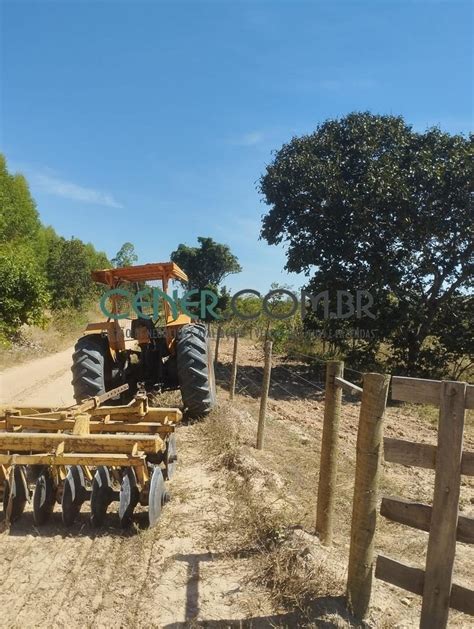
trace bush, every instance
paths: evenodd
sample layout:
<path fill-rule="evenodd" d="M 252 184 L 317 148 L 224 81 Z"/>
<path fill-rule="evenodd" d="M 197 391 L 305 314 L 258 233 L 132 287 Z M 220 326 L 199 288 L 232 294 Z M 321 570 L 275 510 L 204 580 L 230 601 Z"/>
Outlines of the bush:
<path fill-rule="evenodd" d="M 0 296 L 0 332 L 7 335 L 12 334 L 23 324 L 39 323 L 42 319 L 44 309 L 48 302 L 48 296 L 44 279 L 40 272 L 36 269 L 34 263 L 21 255 L 15 255 L 11 252 L 3 251 L 0 255 L 0 282 L 2 289 Z"/>

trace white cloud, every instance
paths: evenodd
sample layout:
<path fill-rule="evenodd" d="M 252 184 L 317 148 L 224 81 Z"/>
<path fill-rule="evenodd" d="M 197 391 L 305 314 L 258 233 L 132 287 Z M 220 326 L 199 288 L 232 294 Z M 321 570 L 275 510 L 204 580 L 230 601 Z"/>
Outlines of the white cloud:
<path fill-rule="evenodd" d="M 264 141 L 264 136 L 263 132 L 259 131 L 253 131 L 244 134 L 236 140 L 235 144 L 242 146 L 254 146 L 259 144 Z"/>
<path fill-rule="evenodd" d="M 37 185 L 45 193 L 75 201 L 119 209 L 123 207 L 110 193 L 82 186 L 75 183 L 63 180 L 54 175 L 39 173 L 33 174 L 33 183 Z"/>

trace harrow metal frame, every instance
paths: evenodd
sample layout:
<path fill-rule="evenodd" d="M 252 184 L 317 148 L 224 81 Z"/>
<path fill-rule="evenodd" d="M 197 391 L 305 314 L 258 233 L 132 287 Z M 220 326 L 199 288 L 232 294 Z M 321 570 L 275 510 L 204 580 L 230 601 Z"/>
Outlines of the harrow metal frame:
<path fill-rule="evenodd" d="M 174 443 L 170 446 L 176 425 L 182 418 L 182 412 L 177 408 L 153 407 L 149 405 L 147 396 L 141 387 L 130 404 L 119 406 L 103 406 L 103 402 L 115 397 L 128 388 L 127 384 L 110 391 L 67 408 L 19 406 L 0 409 L 0 469 L 1 497 L 3 498 L 3 486 L 11 487 L 15 466 L 43 466 L 52 480 L 56 501 L 61 498 L 68 473 L 75 465 L 81 469 L 86 483 L 92 483 L 95 471 L 104 466 L 116 476 L 117 469 L 124 476 L 128 474 L 124 470 L 132 468 L 135 474 L 140 504 L 147 505 L 152 473 L 162 474 L 167 481 L 172 474 L 176 458 Z M 4 506 L 7 525 L 10 517 L 13 492 L 9 490 L 9 499 Z M 85 491 L 83 496 L 91 497 L 91 491 Z M 160 481 L 160 491 L 164 492 L 164 484 Z M 173 455 L 168 455 L 169 448 Z"/>

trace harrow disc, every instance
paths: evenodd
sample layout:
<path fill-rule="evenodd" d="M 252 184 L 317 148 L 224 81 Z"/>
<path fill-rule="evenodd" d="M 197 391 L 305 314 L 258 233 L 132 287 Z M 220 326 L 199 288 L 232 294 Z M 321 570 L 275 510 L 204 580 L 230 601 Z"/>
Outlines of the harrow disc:
<path fill-rule="evenodd" d="M 87 493 L 83 471 L 79 465 L 70 466 L 64 484 L 62 498 L 62 519 L 65 526 L 72 526 L 80 511 L 82 505 L 87 497 Z"/>
<path fill-rule="evenodd" d="M 33 511 L 34 521 L 36 525 L 42 525 L 48 520 L 53 512 L 57 489 L 54 483 L 49 469 L 44 469 L 37 479 L 34 492 L 33 503 Z"/>
<path fill-rule="evenodd" d="M 18 519 L 23 513 L 26 503 L 29 498 L 29 491 L 27 486 L 25 468 L 17 465 L 18 466 L 14 466 L 13 473 L 10 477 L 11 479 L 11 486 L 9 478 L 4 481 L 3 502 L 3 508 L 6 519 L 7 518 L 12 522 Z"/>
<path fill-rule="evenodd" d="M 119 497 L 119 517 L 122 528 L 125 528 L 131 525 L 132 521 L 133 512 L 139 500 L 139 490 L 137 483 L 135 472 L 132 468 L 126 468 L 123 473 Z"/>
<path fill-rule="evenodd" d="M 165 482 L 161 467 L 156 466 L 153 472 L 150 484 L 148 503 L 149 525 L 154 526 L 160 518 L 163 505 L 164 505 L 167 499 L 167 493 L 165 487 Z"/>
<path fill-rule="evenodd" d="M 169 437 L 167 442 L 167 446 L 165 454 L 165 476 L 166 480 L 171 479 L 175 472 L 176 466 L 177 456 L 176 437 L 173 432 Z"/>
<path fill-rule="evenodd" d="M 91 505 L 91 526 L 98 527 L 102 526 L 105 519 L 108 508 L 113 499 L 113 488 L 108 468 L 105 466 L 98 467 L 93 480 L 90 503 Z"/>

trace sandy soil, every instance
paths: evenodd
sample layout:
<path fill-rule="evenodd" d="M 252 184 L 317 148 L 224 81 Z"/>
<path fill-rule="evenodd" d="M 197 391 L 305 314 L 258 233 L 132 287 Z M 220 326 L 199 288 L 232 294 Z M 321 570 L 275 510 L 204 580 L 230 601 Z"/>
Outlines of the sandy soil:
<path fill-rule="evenodd" d="M 0 404 L 8 404 L 12 403 L 36 405 L 40 406 L 69 405 L 74 403 L 73 392 L 71 384 L 71 364 L 73 348 L 71 347 L 63 351 L 17 366 L 7 369 L 0 373 Z"/>
<path fill-rule="evenodd" d="M 58 506 L 48 526 L 35 528 L 30 509 L 0 537 L 0 627 L 182 627 L 197 622 L 210 626 L 226 619 L 230 622 L 252 617 L 269 626 L 266 619 L 274 613 L 266 592 L 251 584 L 252 559 L 227 556 L 225 544 L 214 542 L 210 533 L 225 517 L 228 507 L 224 481 L 218 471 L 211 471 L 206 464 L 207 458 L 198 438 L 198 426 L 183 426 L 177 431 L 179 462 L 176 474 L 170 483 L 171 501 L 167 504 L 158 527 L 151 530 L 145 528 L 146 513 L 138 513 L 136 527 L 127 533 L 119 530 L 116 514 L 111 513 L 107 528 L 96 532 L 90 526 L 85 512 L 71 529 L 63 529 Z M 54 405 L 72 403 L 70 380 L 70 349 L 8 370 L 1 374 L 1 399 L 3 403 L 15 402 Z"/>
<path fill-rule="evenodd" d="M 58 512 L 47 527 L 35 529 L 29 512 L 13 526 L 9 535 L 2 535 L 0 557 L 1 588 L 0 593 L 0 627 L 181 627 L 198 618 L 202 622 L 270 616 L 273 611 L 265 593 L 248 584 L 252 571 L 251 560 L 226 557 L 224 548 L 216 546 L 209 537 L 209 531 L 225 513 L 227 507 L 225 493 L 218 475 L 205 470 L 195 445 L 192 427 L 182 427 L 179 432 L 180 467 L 172 483 L 172 501 L 168 504 L 158 528 L 124 533 L 117 528 L 112 514 L 109 527 L 97 534 L 90 527 L 85 513 L 71 530 L 64 531 Z"/>
<path fill-rule="evenodd" d="M 170 485 L 172 497 L 157 528 L 150 530 L 142 528 L 146 513 L 139 514 L 135 529 L 124 533 L 117 528 L 116 515 L 111 514 L 106 528 L 96 533 L 89 525 L 87 512 L 69 531 L 62 526 L 58 509 L 49 525 L 36 530 L 29 511 L 0 538 L 0 627 L 230 627 L 300 626 L 284 611 L 275 607 L 267 592 L 254 581 L 255 557 L 228 553 L 229 547 L 235 548 L 235 539 L 226 539 L 225 526 L 232 498 L 228 493 L 225 471 L 209 466 L 209 456 L 200 438 L 200 425 L 181 425 L 177 431 L 179 459 L 178 470 Z M 275 473 L 282 481 L 279 496 L 296 522 L 312 534 L 314 530 L 314 514 L 323 410 L 322 391 L 302 378 L 318 382 L 318 374 L 308 374 L 305 366 L 276 360 L 271 395 L 265 450 L 255 452 L 252 437 L 244 438 L 244 448 L 263 468 Z M 73 403 L 69 369 L 71 349 L 0 373 L 0 400 L 4 405 L 12 402 L 56 405 Z M 338 562 L 345 569 L 348 547 L 358 404 L 346 399 L 341 425 L 340 492 L 338 496 L 335 541 Z M 377 581 L 370 620 L 373 627 L 417 627 L 419 615 L 419 597 Z M 377 551 L 422 566 L 427 534 L 381 520 L 377 538 Z M 238 394 L 233 405 L 255 419 L 258 412 L 258 394 L 263 352 L 251 343 L 242 343 L 239 358 Z M 433 477 L 429 471 L 387 466 L 383 490 L 389 493 L 430 501 Z M 387 434 L 420 441 L 435 442 L 435 425 L 401 408 L 390 408 L 387 414 Z M 472 587 L 472 548 L 460 543 L 456 565 L 456 580 Z M 231 344 L 223 341 L 217 377 L 221 385 L 220 398 L 226 400 Z M 474 487 L 470 480 L 462 486 L 462 509 L 472 516 Z M 451 626 L 470 626 L 468 617 L 452 613 Z M 473 449 L 474 442 L 471 423 L 466 438 L 466 448 Z M 347 627 L 337 620 L 316 626 Z"/>

